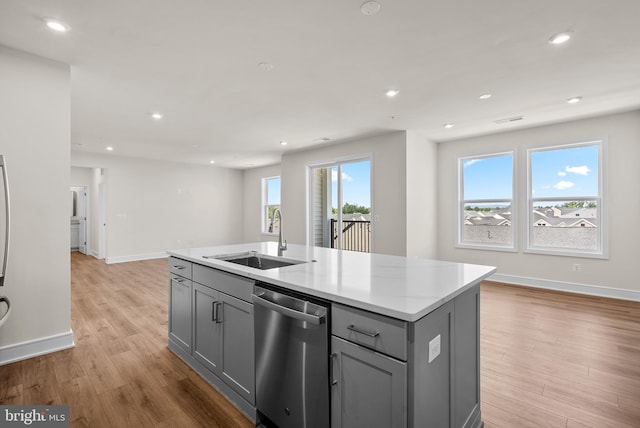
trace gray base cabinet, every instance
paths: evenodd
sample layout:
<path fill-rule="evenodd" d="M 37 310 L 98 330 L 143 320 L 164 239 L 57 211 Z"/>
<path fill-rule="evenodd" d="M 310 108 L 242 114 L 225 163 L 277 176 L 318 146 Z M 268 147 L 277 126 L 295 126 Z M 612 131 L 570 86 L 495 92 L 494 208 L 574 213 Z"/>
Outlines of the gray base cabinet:
<path fill-rule="evenodd" d="M 407 422 L 407 368 L 405 363 L 334 336 L 331 338 L 333 383 L 332 390 L 332 428 L 358 428 L 362 427 L 373 428 L 405 427 Z"/>
<path fill-rule="evenodd" d="M 192 329 L 191 324 L 192 310 L 191 305 L 192 283 L 191 279 L 192 263 L 171 257 L 169 260 L 169 314 L 168 333 L 171 340 L 186 351 L 190 352 L 192 343 Z"/>
<path fill-rule="evenodd" d="M 211 268 L 171 257 L 169 263 L 170 279 L 169 326 L 169 346 L 184 360 L 224 393 L 242 409 L 252 409 L 255 403 L 254 348 L 253 306 L 248 300 L 253 288 L 254 281 Z M 237 397 L 244 399 L 246 403 L 239 402 Z"/>
<path fill-rule="evenodd" d="M 251 403 L 255 403 L 254 369 L 253 316 L 253 305 L 249 303 L 194 282 L 193 302 L 194 314 L 194 328 L 193 357 L 220 378 L 245 399 Z"/>
<path fill-rule="evenodd" d="M 479 366 L 479 285 L 478 284 L 414 323 L 404 323 L 398 320 L 335 304 L 332 316 L 332 357 L 331 366 L 333 378 L 332 393 L 332 428 L 378 427 L 441 428 L 479 428 L 483 426 L 480 411 Z M 406 349 L 399 344 L 406 340 Z"/>

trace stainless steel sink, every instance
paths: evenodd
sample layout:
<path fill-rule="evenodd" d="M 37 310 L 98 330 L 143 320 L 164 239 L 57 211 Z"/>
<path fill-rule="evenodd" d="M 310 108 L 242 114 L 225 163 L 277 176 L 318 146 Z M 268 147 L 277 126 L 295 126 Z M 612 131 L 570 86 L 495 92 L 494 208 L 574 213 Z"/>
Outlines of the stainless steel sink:
<path fill-rule="evenodd" d="M 307 263 L 307 261 L 297 260 L 261 254 L 254 251 L 240 253 L 221 255 L 203 256 L 204 258 L 215 259 L 229 262 L 258 269 L 265 270 L 282 267 L 290 266 L 298 264 Z"/>

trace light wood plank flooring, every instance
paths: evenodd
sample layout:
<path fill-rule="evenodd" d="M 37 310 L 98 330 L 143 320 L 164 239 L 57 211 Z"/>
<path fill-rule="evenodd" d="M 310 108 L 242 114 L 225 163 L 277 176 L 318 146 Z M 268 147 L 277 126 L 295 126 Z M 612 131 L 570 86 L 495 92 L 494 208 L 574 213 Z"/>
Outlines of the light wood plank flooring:
<path fill-rule="evenodd" d="M 0 367 L 0 404 L 69 404 L 73 427 L 251 427 L 251 423 L 219 394 L 167 349 L 167 260 L 155 260 L 108 265 L 91 257 L 72 252 L 72 325 L 76 341 L 75 348 Z M 635 303 L 566 294 L 486 282 L 481 287 L 481 375 L 482 413 L 486 428 L 555 427 L 640 427 L 640 303 Z"/>
<path fill-rule="evenodd" d="M 481 288 L 481 408 L 486 428 L 505 427 L 582 427 L 605 428 L 640 427 L 640 303 L 585 296 L 485 282 Z"/>

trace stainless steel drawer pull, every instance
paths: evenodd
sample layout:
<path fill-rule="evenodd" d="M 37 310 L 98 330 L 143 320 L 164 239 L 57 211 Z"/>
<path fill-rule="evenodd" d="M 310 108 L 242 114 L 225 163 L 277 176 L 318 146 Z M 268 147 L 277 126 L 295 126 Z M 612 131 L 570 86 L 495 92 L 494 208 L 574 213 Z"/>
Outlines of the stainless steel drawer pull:
<path fill-rule="evenodd" d="M 185 266 L 177 265 L 172 266 L 176 269 L 181 270 L 185 269 L 186 268 Z"/>
<path fill-rule="evenodd" d="M 215 313 L 215 317 L 214 321 L 217 323 L 221 323 L 223 321 L 222 318 L 222 312 L 221 308 L 222 306 L 222 302 L 216 301 L 218 302 L 214 302 Z"/>
<path fill-rule="evenodd" d="M 185 281 L 185 279 L 179 278 L 175 278 L 173 279 L 176 283 L 177 282 L 181 284 Z"/>
<path fill-rule="evenodd" d="M 338 381 L 334 379 L 333 374 L 333 367 L 334 363 L 333 360 L 338 358 L 338 354 L 334 353 L 331 353 L 329 357 L 330 357 L 330 385 L 333 386 L 338 384 Z"/>
<path fill-rule="evenodd" d="M 361 328 L 355 327 L 352 323 L 352 325 L 347 326 L 347 329 L 373 338 L 378 337 L 380 333 L 378 331 L 372 332 L 360 329 Z"/>

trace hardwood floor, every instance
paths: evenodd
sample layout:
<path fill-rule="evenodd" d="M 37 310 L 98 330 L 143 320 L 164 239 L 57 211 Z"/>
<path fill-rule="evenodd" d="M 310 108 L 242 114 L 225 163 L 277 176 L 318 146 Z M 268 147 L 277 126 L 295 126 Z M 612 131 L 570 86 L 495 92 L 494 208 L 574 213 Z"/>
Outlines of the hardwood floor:
<path fill-rule="evenodd" d="M 70 408 L 73 427 L 252 427 L 251 422 L 167 349 L 167 260 L 154 260 L 108 265 L 91 257 L 72 252 L 72 325 L 76 342 L 76 348 L 10 364 L 0 367 L 0 404 L 68 404 Z M 628 302 L 573 295 L 485 282 L 481 294 L 481 385 L 482 413 L 486 428 L 555 427 L 575 428 L 580 427 L 640 427 L 640 303 Z"/>
<path fill-rule="evenodd" d="M 486 428 L 503 427 L 582 427 L 605 428 L 640 427 L 640 303 L 585 296 L 486 282 L 481 287 L 481 409 Z"/>
<path fill-rule="evenodd" d="M 63 404 L 70 405 L 71 427 L 203 427 L 238 428 L 253 427 L 252 423 L 167 348 L 167 289 L 168 285 L 167 260 L 163 259 L 108 265 L 92 257 L 72 252 L 72 292 L 72 325 L 76 344 L 75 348 L 6 365 L 0 367 L 0 404 Z"/>

